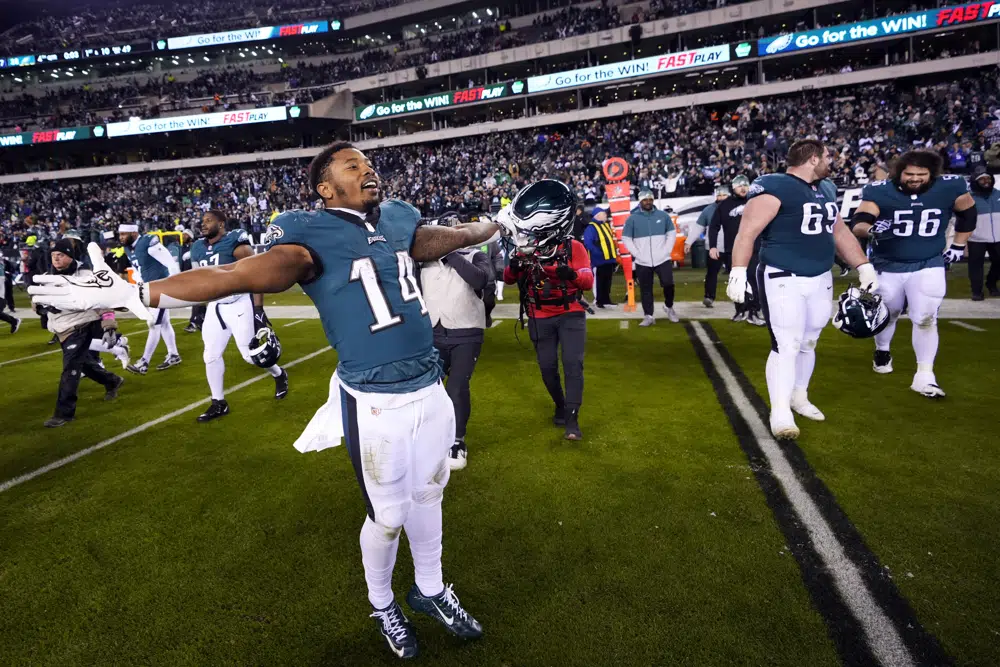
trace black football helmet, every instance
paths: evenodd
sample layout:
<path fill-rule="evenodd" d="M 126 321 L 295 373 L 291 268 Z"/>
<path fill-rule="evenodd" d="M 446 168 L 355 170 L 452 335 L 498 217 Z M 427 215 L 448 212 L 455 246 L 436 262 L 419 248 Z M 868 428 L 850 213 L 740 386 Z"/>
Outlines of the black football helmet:
<path fill-rule="evenodd" d="M 517 230 L 514 240 L 518 250 L 523 253 L 533 253 L 543 258 L 554 255 L 560 243 L 572 233 L 576 197 L 566 185 L 557 180 L 545 179 L 531 184 L 519 191 L 505 211 L 501 211 L 501 215 L 507 214 Z"/>
<path fill-rule="evenodd" d="M 851 286 L 840 296 L 836 314 L 833 319 L 833 324 L 835 328 L 855 338 L 871 338 L 883 330 L 889 325 L 890 315 L 888 309 L 879 295 Z"/>
<path fill-rule="evenodd" d="M 265 327 L 258 328 L 250 344 L 249 355 L 254 365 L 263 368 L 269 368 L 277 363 L 281 355 L 281 344 L 275 332 L 269 327 Z"/>

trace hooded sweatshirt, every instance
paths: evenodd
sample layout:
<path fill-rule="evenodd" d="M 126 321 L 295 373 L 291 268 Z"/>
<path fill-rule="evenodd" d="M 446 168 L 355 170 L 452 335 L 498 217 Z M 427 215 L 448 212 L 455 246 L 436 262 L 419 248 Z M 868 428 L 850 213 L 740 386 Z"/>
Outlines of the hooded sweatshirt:
<path fill-rule="evenodd" d="M 990 184 L 988 189 L 984 189 L 978 186 L 977 181 L 973 180 L 970 184 L 970 191 L 976 203 L 977 225 L 969 240 L 973 242 L 990 243 L 1000 242 L 1000 191 L 994 189 L 995 180 L 993 176 L 989 174 Z"/>

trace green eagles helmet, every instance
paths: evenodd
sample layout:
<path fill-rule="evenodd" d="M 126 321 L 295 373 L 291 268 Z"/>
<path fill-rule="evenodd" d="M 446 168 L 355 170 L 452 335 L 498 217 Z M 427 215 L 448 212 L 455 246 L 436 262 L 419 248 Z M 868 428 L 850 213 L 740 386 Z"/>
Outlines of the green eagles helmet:
<path fill-rule="evenodd" d="M 563 240 L 571 235 L 576 198 L 572 191 L 563 183 L 556 180 L 547 179 L 535 182 L 522 189 L 514 198 L 509 207 L 509 215 L 517 230 L 515 242 L 520 252 L 533 252 L 543 257 L 547 254 L 553 254 Z"/>
<path fill-rule="evenodd" d="M 855 338 L 870 338 L 881 332 L 888 326 L 890 318 L 888 309 L 879 295 L 851 286 L 840 296 L 836 314 L 833 319 L 833 324 L 835 328 Z"/>

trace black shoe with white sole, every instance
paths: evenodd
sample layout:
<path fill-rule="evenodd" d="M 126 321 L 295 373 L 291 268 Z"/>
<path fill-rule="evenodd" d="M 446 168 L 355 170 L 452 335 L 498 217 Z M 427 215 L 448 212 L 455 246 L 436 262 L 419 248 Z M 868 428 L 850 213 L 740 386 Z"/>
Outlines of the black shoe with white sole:
<path fill-rule="evenodd" d="M 286 371 L 282 369 L 281 375 L 274 378 L 275 382 L 275 392 L 274 396 L 276 400 L 281 400 L 288 394 L 288 376 Z"/>
<path fill-rule="evenodd" d="M 374 610 L 370 617 L 375 618 L 380 632 L 395 655 L 402 659 L 415 658 L 418 654 L 418 646 L 416 636 L 411 624 L 404 614 L 397 602 L 393 601 L 389 607 L 381 610 Z"/>
<path fill-rule="evenodd" d="M 229 408 L 228 404 L 224 399 L 220 400 L 212 399 L 212 403 L 208 410 L 197 417 L 197 422 L 207 422 L 226 415 L 229 414 Z"/>
<path fill-rule="evenodd" d="M 176 354 L 172 355 L 169 355 L 161 364 L 156 367 L 156 370 L 161 371 L 180 364 L 182 360 L 180 356 Z"/>
<path fill-rule="evenodd" d="M 467 448 L 464 440 L 458 439 L 451 448 L 449 454 L 448 462 L 450 470 L 460 470 L 465 468 L 467 464 Z"/>
<path fill-rule="evenodd" d="M 408 605 L 415 611 L 429 616 L 439 622 L 449 632 L 464 639 L 476 639 L 481 637 L 483 633 L 481 624 L 463 608 L 453 590 L 453 585 L 447 585 L 441 593 L 435 596 L 429 597 L 423 595 L 415 583 L 407 596 Z"/>
<path fill-rule="evenodd" d="M 125 378 L 117 376 L 117 382 L 113 387 L 106 389 L 104 400 L 109 401 L 116 399 L 118 395 L 118 391 L 125 382 Z"/>
<path fill-rule="evenodd" d="M 73 421 L 74 417 L 65 418 L 57 416 L 54 416 L 43 423 L 46 428 L 55 428 L 63 426 L 69 422 Z"/>
<path fill-rule="evenodd" d="M 141 375 L 145 375 L 148 371 L 148 364 L 145 360 L 141 359 L 139 361 L 133 364 L 129 364 L 126 368 L 126 370 L 132 373 Z"/>
<path fill-rule="evenodd" d="M 887 351 L 875 350 L 873 357 L 873 369 L 876 373 L 885 374 L 893 372 L 891 352 Z"/>

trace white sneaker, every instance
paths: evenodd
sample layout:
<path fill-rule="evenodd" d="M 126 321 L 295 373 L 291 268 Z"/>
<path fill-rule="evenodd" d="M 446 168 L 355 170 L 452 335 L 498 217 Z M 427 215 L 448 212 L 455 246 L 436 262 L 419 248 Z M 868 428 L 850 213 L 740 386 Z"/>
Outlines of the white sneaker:
<path fill-rule="evenodd" d="M 461 441 L 456 441 L 449 452 L 448 463 L 450 470 L 461 470 L 465 468 L 467 464 L 467 449 L 465 443 Z"/>
<path fill-rule="evenodd" d="M 643 327 L 647 327 L 653 325 L 655 322 L 655 318 L 650 315 L 646 315 L 638 326 Z"/>
<path fill-rule="evenodd" d="M 935 377 L 933 373 L 926 373 L 917 372 L 914 376 L 910 389 L 928 398 L 940 398 L 946 396 L 945 392 L 937 385 Z"/>
<path fill-rule="evenodd" d="M 114 353 L 114 355 L 122 364 L 123 369 L 127 369 L 130 362 L 130 349 L 128 345 L 128 338 L 124 336 L 121 336 L 118 341 L 116 347 L 120 348 L 118 352 Z"/>
<path fill-rule="evenodd" d="M 679 322 L 679 318 L 675 311 L 673 307 L 668 307 L 664 304 L 664 310 L 666 314 L 669 321 L 675 323 Z"/>
<path fill-rule="evenodd" d="M 786 412 L 778 413 L 772 412 L 770 418 L 770 426 L 773 436 L 779 440 L 786 439 L 794 439 L 798 438 L 800 433 L 799 429 L 796 425 L 791 410 Z"/>
<path fill-rule="evenodd" d="M 791 409 L 796 413 L 802 416 L 815 421 L 825 421 L 825 415 L 814 405 L 809 401 L 805 391 L 800 394 L 793 394 L 791 402 Z"/>
<path fill-rule="evenodd" d="M 766 325 L 766 321 L 758 314 L 756 312 L 748 314 L 746 321 L 750 324 L 756 326 L 761 327 Z"/>

